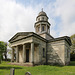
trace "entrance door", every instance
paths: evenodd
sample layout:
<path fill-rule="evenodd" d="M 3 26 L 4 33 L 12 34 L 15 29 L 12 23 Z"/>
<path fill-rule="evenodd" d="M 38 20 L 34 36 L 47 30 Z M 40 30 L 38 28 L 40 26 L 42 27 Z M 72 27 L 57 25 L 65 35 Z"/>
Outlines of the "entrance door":
<path fill-rule="evenodd" d="M 29 62 L 29 49 L 27 49 L 26 52 L 26 62 Z"/>

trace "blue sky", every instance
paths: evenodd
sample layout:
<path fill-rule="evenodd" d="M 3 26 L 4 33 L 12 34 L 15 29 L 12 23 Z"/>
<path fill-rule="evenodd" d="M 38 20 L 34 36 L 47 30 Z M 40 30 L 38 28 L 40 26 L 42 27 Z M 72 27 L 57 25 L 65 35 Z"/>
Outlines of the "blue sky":
<path fill-rule="evenodd" d="M 36 22 L 36 18 L 38 14 L 41 11 L 42 7 L 44 11 L 45 11 L 49 18 L 49 22 L 51 23 L 50 32 L 51 35 L 56 38 L 57 37 L 68 36 L 72 36 L 70 35 L 75 34 L 75 0 L 0 0 L 0 40 L 4 41 L 8 41 L 12 36 L 18 32 L 23 32 L 21 31 L 25 32 L 23 31 L 27 32 L 31 32 L 34 31 L 35 33 L 34 24 Z"/>
<path fill-rule="evenodd" d="M 35 6 L 41 3 L 45 6 L 49 4 L 51 2 L 55 2 L 57 0 L 16 0 L 17 3 L 21 3 L 25 6 L 29 6 L 30 5 L 34 7 Z"/>

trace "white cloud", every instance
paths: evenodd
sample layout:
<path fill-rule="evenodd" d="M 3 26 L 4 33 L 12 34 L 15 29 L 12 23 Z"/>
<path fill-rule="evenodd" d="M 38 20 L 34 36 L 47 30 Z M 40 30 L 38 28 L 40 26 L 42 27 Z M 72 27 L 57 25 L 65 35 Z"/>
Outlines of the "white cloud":
<path fill-rule="evenodd" d="M 55 14 L 55 17 L 58 16 L 62 17 L 61 18 L 61 23 L 59 25 L 59 36 L 69 35 L 69 36 L 75 33 L 75 0 L 56 0 L 55 5 L 55 12 L 54 10 Z"/>
<path fill-rule="evenodd" d="M 42 7 L 44 7 L 44 9 L 48 15 L 49 19 L 49 21 L 51 24 L 51 34 L 56 37 L 57 37 L 58 33 L 60 35 L 58 36 L 71 35 L 75 33 L 75 9 L 74 11 L 75 5 L 75 0 L 56 0 L 56 2 L 51 3 L 51 2 L 46 6 L 43 5 L 45 4 L 40 3 L 37 7 L 37 4 L 35 7 L 31 6 L 28 6 L 26 7 L 21 4 L 15 2 L 17 1 L 14 0 L 0 0 L 0 40 L 7 41 L 16 33 L 22 31 L 34 31 L 34 25 L 36 18 L 36 17 L 38 14 L 38 13 Z M 58 27 L 57 28 L 59 29 L 55 30 L 56 25 L 57 27 L 56 22 L 58 20 L 53 19 L 56 17 L 60 17 L 61 18 L 61 22 L 58 23 Z"/>
<path fill-rule="evenodd" d="M 30 7 L 26 7 L 26 9 L 23 5 L 19 4 L 16 3 L 15 0 L 0 0 L 0 40 L 7 41 L 17 32 L 20 31 L 34 31 L 33 27 L 34 28 L 35 17 L 36 13 L 35 15 L 35 10 L 34 10 Z"/>

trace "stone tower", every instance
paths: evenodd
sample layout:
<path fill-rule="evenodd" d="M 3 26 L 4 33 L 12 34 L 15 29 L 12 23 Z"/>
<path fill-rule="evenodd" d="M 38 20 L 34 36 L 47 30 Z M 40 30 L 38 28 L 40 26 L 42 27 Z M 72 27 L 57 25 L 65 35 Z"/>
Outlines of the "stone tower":
<path fill-rule="evenodd" d="M 38 15 L 36 18 L 36 22 L 34 26 L 35 28 L 35 32 L 44 38 L 48 40 L 52 39 L 53 38 L 50 34 L 50 25 L 51 25 L 48 21 L 48 17 L 46 13 L 42 10 Z"/>

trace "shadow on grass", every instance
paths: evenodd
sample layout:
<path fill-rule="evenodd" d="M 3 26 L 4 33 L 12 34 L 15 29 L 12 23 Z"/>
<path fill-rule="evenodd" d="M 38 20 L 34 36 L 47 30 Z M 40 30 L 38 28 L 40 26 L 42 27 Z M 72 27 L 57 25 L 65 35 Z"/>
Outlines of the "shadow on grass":
<path fill-rule="evenodd" d="M 0 67 L 0 69 L 4 69 L 8 70 L 12 68 L 19 69 L 23 69 L 19 67 L 2 67 L 4 66 Z"/>
<path fill-rule="evenodd" d="M 65 66 L 75 66 L 75 61 L 70 61 L 70 64 L 66 65 Z M 55 64 L 53 65 L 49 65 L 52 66 L 61 67 L 65 67 L 64 66 L 64 65 Z"/>

